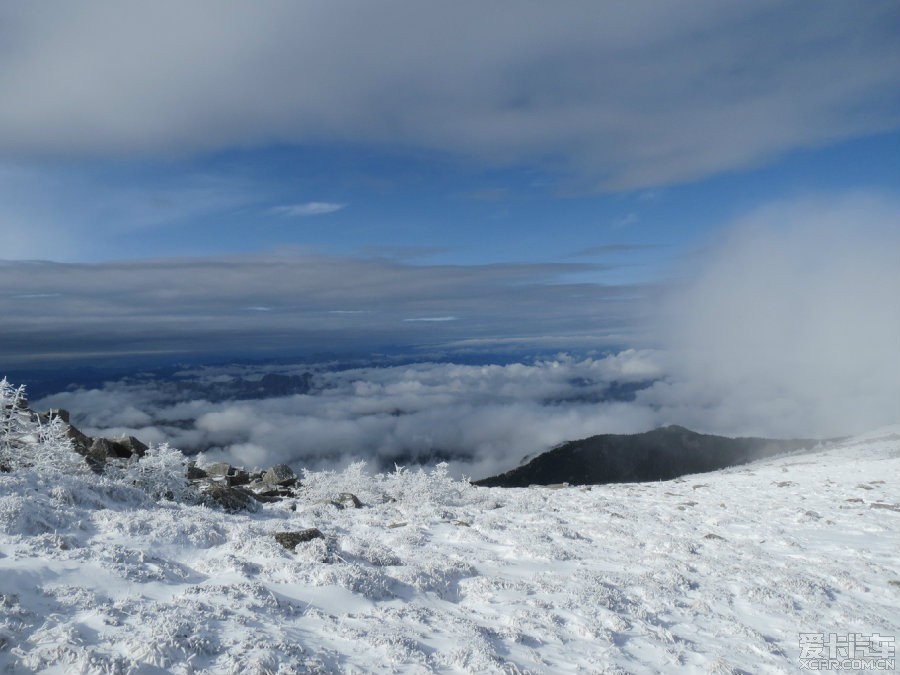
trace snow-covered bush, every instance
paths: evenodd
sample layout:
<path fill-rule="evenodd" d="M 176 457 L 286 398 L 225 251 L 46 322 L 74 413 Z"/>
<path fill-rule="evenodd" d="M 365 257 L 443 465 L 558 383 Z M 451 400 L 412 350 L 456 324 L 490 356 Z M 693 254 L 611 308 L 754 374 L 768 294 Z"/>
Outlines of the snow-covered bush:
<path fill-rule="evenodd" d="M 164 499 L 192 503 L 197 502 L 199 495 L 187 479 L 188 459 L 182 452 L 165 443 L 155 446 L 151 446 L 139 460 L 131 462 L 125 469 L 122 476 L 123 480 L 142 489 L 156 500 Z"/>
<path fill-rule="evenodd" d="M 14 386 L 4 377 L 0 382 L 0 466 L 10 470 L 18 468 L 33 468 L 43 473 L 76 473 L 86 469 L 83 459 L 74 450 L 72 442 L 68 435 L 68 426 L 59 416 L 51 415 L 46 421 L 26 407 L 25 385 Z"/>
<path fill-rule="evenodd" d="M 399 501 L 446 505 L 457 505 L 471 502 L 477 497 L 476 490 L 468 481 L 453 479 L 449 474 L 447 462 L 441 462 L 429 470 L 420 468 L 414 471 L 398 466 L 395 471 L 384 476 L 383 483 L 385 491 Z"/>
<path fill-rule="evenodd" d="M 0 382 L 0 466 L 6 470 L 33 469 L 40 475 L 87 473 L 89 469 L 83 457 L 75 452 L 73 443 L 69 436 L 69 425 L 57 415 L 46 416 L 37 414 L 27 408 L 24 385 L 14 386 L 4 377 Z M 141 459 L 134 458 L 125 465 L 108 463 L 104 471 L 107 484 L 117 483 L 140 488 L 154 499 L 167 499 L 194 503 L 198 502 L 198 495 L 187 479 L 188 459 L 178 450 L 164 444 L 148 449 Z"/>
<path fill-rule="evenodd" d="M 14 386 L 4 377 L 0 382 L 0 463 L 10 468 L 14 463 L 15 450 L 22 446 L 30 431 L 30 417 L 25 405 L 25 385 Z"/>
<path fill-rule="evenodd" d="M 386 474 L 371 474 L 367 472 L 365 462 L 355 462 L 342 471 L 312 471 L 304 469 L 299 493 L 305 501 L 313 503 L 338 499 L 341 494 L 349 492 L 355 495 L 365 503 L 375 504 L 391 500 L 410 507 L 435 506 L 452 506 L 473 503 L 485 498 L 484 493 L 477 490 L 466 480 L 457 480 L 449 475 L 447 463 L 441 463 L 430 469 L 420 468 L 413 470 L 397 466 L 393 472 Z"/>
<path fill-rule="evenodd" d="M 303 477 L 299 489 L 301 495 L 305 501 L 314 503 L 338 499 L 342 493 L 352 493 L 365 503 L 379 502 L 383 500 L 383 488 L 379 485 L 378 478 L 370 474 L 365 470 L 366 462 L 360 461 L 351 464 L 342 471 L 327 470 L 319 471 L 313 471 L 306 468 L 301 469 Z"/>
<path fill-rule="evenodd" d="M 33 467 L 40 471 L 49 473 L 60 472 L 68 474 L 86 472 L 87 468 L 83 458 L 75 452 L 73 443 L 68 434 L 69 426 L 64 420 L 57 415 L 50 415 L 48 422 L 41 422 L 40 416 L 37 418 L 36 441 L 31 447 L 30 458 Z"/>

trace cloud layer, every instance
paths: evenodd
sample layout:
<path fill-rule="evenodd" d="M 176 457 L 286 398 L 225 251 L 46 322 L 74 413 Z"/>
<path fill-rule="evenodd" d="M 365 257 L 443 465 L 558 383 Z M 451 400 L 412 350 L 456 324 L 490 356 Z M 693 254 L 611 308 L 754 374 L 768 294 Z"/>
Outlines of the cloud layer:
<path fill-rule="evenodd" d="M 586 340 L 595 346 L 623 342 L 634 325 L 631 305 L 623 301 L 643 294 L 641 287 L 567 281 L 565 276 L 603 269 L 596 266 L 576 264 L 514 264 L 471 266 L 416 266 L 387 260 L 330 257 L 295 251 L 261 256 L 78 264 L 39 262 L 0 262 L 0 333 L 4 364 L 76 359 L 100 353 L 111 359 L 130 354 L 261 356 L 356 350 L 367 352 L 386 348 L 437 347 L 472 339 Z"/>
<path fill-rule="evenodd" d="M 526 364 L 472 366 L 448 363 L 425 363 L 388 367 L 367 367 L 335 371 L 323 366 L 315 369 L 314 387 L 310 394 L 265 399 L 214 403 L 203 400 L 178 401 L 177 390 L 165 382 L 133 380 L 109 383 L 102 389 L 56 394 L 37 403 L 44 407 L 64 407 L 77 413 L 73 421 L 89 433 L 131 433 L 151 443 L 166 440 L 182 448 L 212 448 L 210 456 L 245 465 L 265 465 L 283 461 L 299 466 L 328 467 L 358 459 L 370 460 L 377 466 L 452 458 L 455 472 L 482 476 L 514 466 L 526 454 L 540 452 L 560 442 L 607 431 L 636 431 L 654 424 L 657 416 L 649 409 L 619 401 L 599 402 L 621 391 L 622 384 L 640 384 L 661 374 L 650 353 L 629 351 L 597 360 L 566 357 Z M 235 377 L 254 369 L 209 369 L 181 374 L 192 379 Z"/>
<path fill-rule="evenodd" d="M 762 162 L 786 151 L 897 127 L 896 3 L 876 0 L 862 4 L 700 1 L 687 6 L 649 0 L 609 5 L 577 1 L 563 4 L 458 2 L 441 4 L 400 1 L 376 4 L 361 2 L 268 2 L 264 6 L 203 2 L 107 3 L 97 2 L 5 5 L 0 12 L 4 104 L 0 110 L 0 152 L 22 157 L 185 154 L 276 143 L 379 143 L 460 153 L 491 162 L 547 161 L 588 173 L 607 187 L 626 188 L 683 181 Z"/>
<path fill-rule="evenodd" d="M 669 407 L 674 420 L 682 424 L 741 433 L 830 435 L 856 433 L 900 419 L 900 229 L 897 225 L 900 201 L 866 194 L 818 197 L 770 205 L 743 217 L 707 249 L 686 262 L 678 280 L 669 285 L 657 305 L 647 334 L 656 335 L 667 379 L 646 393 L 645 401 Z"/>

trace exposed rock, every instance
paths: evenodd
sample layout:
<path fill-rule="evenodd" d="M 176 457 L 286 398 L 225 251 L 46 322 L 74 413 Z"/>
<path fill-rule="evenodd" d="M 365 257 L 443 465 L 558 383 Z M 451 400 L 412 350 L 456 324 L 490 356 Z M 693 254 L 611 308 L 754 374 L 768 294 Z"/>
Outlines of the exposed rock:
<path fill-rule="evenodd" d="M 232 466 L 227 463 L 215 463 L 205 467 L 204 470 L 209 477 L 222 476 L 227 476 L 232 470 Z"/>
<path fill-rule="evenodd" d="M 187 477 L 214 502 L 226 510 L 233 512 L 257 506 L 250 501 L 268 503 L 278 502 L 286 498 L 295 496 L 289 486 L 296 484 L 296 477 L 287 465 L 279 465 L 264 472 L 249 472 L 239 467 L 235 467 L 227 463 L 216 463 L 199 468 L 192 463 L 188 465 Z M 261 480 L 268 475 L 269 481 Z"/>
<path fill-rule="evenodd" d="M 250 481 L 249 473 L 241 469 L 234 469 L 225 477 L 227 485 L 234 487 L 241 486 L 246 486 Z"/>
<path fill-rule="evenodd" d="M 188 463 L 187 470 L 187 478 L 190 480 L 196 480 L 200 479 L 207 478 L 208 475 L 206 471 L 196 466 L 195 462 L 192 461 Z"/>
<path fill-rule="evenodd" d="M 231 512 L 257 509 L 260 502 L 276 502 L 296 496 L 291 488 L 298 483 L 297 477 L 291 468 L 284 464 L 274 466 L 265 471 L 250 472 L 223 462 L 211 464 L 203 468 L 197 467 L 195 461 L 189 461 L 186 468 L 186 477 L 202 495 L 205 502 Z M 103 474 L 110 461 L 122 466 L 124 460 L 135 460 L 147 454 L 148 446 L 134 436 L 122 436 L 115 439 L 90 437 L 69 423 L 70 416 L 67 410 L 53 409 L 41 414 L 30 410 L 24 401 L 17 406 L 20 416 L 36 423 L 47 424 L 54 418 L 59 418 L 67 424 L 67 436 L 72 442 L 73 449 L 84 457 L 89 467 L 97 474 Z M 335 504 L 341 508 L 345 506 L 358 508 L 363 505 L 352 493 L 343 493 Z M 0 464 L 0 472 L 10 472 L 12 467 Z"/>
<path fill-rule="evenodd" d="M 46 423 L 55 417 L 62 419 L 68 426 L 66 434 L 72 442 L 73 450 L 85 457 L 93 470 L 99 473 L 103 472 L 105 463 L 112 458 L 125 459 L 133 456 L 142 457 L 149 447 L 134 436 L 123 436 L 115 439 L 93 438 L 83 433 L 69 422 L 70 418 L 68 411 L 61 409 L 52 409 L 45 413 L 36 413 L 41 423 Z"/>
<path fill-rule="evenodd" d="M 230 487 L 247 486 L 251 481 L 250 474 L 242 468 L 235 467 L 227 463 L 215 463 L 205 467 L 203 470 L 207 477 L 215 479 L 224 479 L 223 482 Z"/>
<path fill-rule="evenodd" d="M 268 493 L 264 493 L 252 492 L 253 496 L 258 502 L 265 503 L 276 503 L 282 501 L 286 496 L 279 493 L 273 492 Z"/>
<path fill-rule="evenodd" d="M 224 510 L 231 513 L 247 510 L 253 511 L 257 509 L 258 505 L 254 494 L 250 491 L 240 487 L 230 487 L 226 485 L 213 483 L 206 488 L 203 493 L 206 498 L 219 506 Z"/>
<path fill-rule="evenodd" d="M 287 487 L 294 486 L 297 482 L 297 477 L 291 468 L 284 464 L 278 464 L 264 472 L 262 476 L 262 482 L 271 485 L 277 485 Z"/>
<path fill-rule="evenodd" d="M 186 477 L 204 496 L 205 502 L 231 512 L 257 509 L 260 502 L 277 502 L 296 495 L 291 488 L 299 483 L 295 474 L 286 464 L 276 465 L 267 470 L 250 472 L 224 462 L 216 463 L 200 468 L 191 460 L 187 465 Z M 31 421 L 47 425 L 55 416 L 67 423 L 67 434 L 76 452 L 84 456 L 89 467 L 97 474 L 103 474 L 109 462 L 115 462 L 121 465 L 123 460 L 135 459 L 146 455 L 148 446 L 134 436 L 124 436 L 112 439 L 90 437 L 71 425 L 68 411 L 55 409 L 42 413 L 37 413 L 21 405 L 21 415 L 27 415 Z M 345 492 L 338 498 L 337 506 L 359 508 L 363 504 L 353 495 Z M 0 471 L 7 472 L 11 470 L 10 466 L 0 465 Z"/>
<path fill-rule="evenodd" d="M 317 528 L 310 528 L 305 530 L 274 533 L 274 537 L 276 541 L 287 549 L 291 551 L 299 544 L 316 539 L 325 537 L 323 533 Z"/>
<path fill-rule="evenodd" d="M 37 413 L 42 423 L 46 423 L 52 418 L 58 418 L 67 424 L 70 424 L 70 414 L 68 410 L 62 409 L 51 409 L 44 413 Z"/>
<path fill-rule="evenodd" d="M 712 471 L 795 450 L 814 447 L 820 441 L 807 439 L 730 438 L 697 433 L 679 426 L 670 426 L 639 434 L 627 435 L 605 434 L 563 444 L 506 473 L 472 482 L 476 485 L 490 487 L 524 487 L 534 484 L 543 485 L 566 482 L 572 485 L 578 485 L 669 480 L 680 476 Z"/>
<path fill-rule="evenodd" d="M 143 457 L 149 447 L 134 436 L 124 436 L 113 439 L 113 443 L 128 452 L 128 456 L 132 456 Z"/>
<path fill-rule="evenodd" d="M 84 434 L 74 426 L 70 425 L 67 431 L 68 438 L 72 440 L 74 450 L 80 455 L 87 456 L 93 442 L 92 438 Z"/>
<path fill-rule="evenodd" d="M 346 493 L 341 493 L 335 502 L 341 505 L 342 508 L 361 508 L 363 504 L 353 493 L 345 492 Z"/>
<path fill-rule="evenodd" d="M 321 503 L 330 505 L 342 510 L 346 508 L 362 508 L 363 504 L 353 493 L 342 493 L 335 499 L 322 500 Z"/>
<path fill-rule="evenodd" d="M 265 499 L 270 498 L 280 499 L 282 498 L 295 496 L 294 493 L 288 488 L 266 486 L 262 489 L 258 490 L 254 490 L 254 494 L 259 498 Z"/>
<path fill-rule="evenodd" d="M 109 439 L 101 438 L 95 438 L 90 447 L 87 454 L 92 459 L 101 462 L 105 462 L 113 458 L 127 458 L 131 457 L 131 451 L 121 444 Z"/>

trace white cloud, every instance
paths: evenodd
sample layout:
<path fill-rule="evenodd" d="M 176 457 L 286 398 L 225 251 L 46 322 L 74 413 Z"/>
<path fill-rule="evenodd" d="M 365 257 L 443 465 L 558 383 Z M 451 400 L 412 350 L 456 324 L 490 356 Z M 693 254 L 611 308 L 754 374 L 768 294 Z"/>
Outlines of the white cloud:
<path fill-rule="evenodd" d="M 342 203 L 324 202 L 311 202 L 287 205 L 283 205 L 272 208 L 271 212 L 278 215 L 293 217 L 305 217 L 328 214 L 344 209 L 347 205 Z"/>
<path fill-rule="evenodd" d="M 631 308 L 618 299 L 642 294 L 639 287 L 565 283 L 563 276 L 593 268 L 589 265 L 548 263 L 469 266 L 413 265 L 382 259 L 360 259 L 293 253 L 223 258 L 142 260 L 93 264 L 35 263 L 11 262 L 0 266 L 0 338 L 5 363 L 37 361 L 51 354 L 56 358 L 101 353 L 112 359 L 121 354 L 147 352 L 225 355 L 287 353 L 296 350 L 377 350 L 500 336 L 540 341 L 548 325 L 559 334 L 578 336 L 596 346 L 609 345 L 608 327 L 628 325 Z"/>
<path fill-rule="evenodd" d="M 657 335 L 665 354 L 666 380 L 645 394 L 645 402 L 670 409 L 671 422 L 731 433 L 806 434 L 844 435 L 900 421 L 900 230 L 897 226 L 898 201 L 868 194 L 806 198 L 768 206 L 741 219 L 721 238 L 687 264 L 680 280 L 667 291 L 649 333 Z"/>
<path fill-rule="evenodd" d="M 763 162 L 783 152 L 897 127 L 895 87 L 899 72 L 894 48 L 898 6 L 889 0 L 854 3 L 726 3 L 702 0 L 687 5 L 645 0 L 601 5 L 586 0 L 560 4 L 459 1 L 452 3 L 391 2 L 388 6 L 359 0 L 339 3 L 267 3 L 263 6 L 209 2 L 58 3 L 48 12 L 29 3 L 3 6 L 0 27 L 4 67 L 0 75 L 0 151 L 22 156 L 178 155 L 277 143 L 383 143 L 464 154 L 495 163 L 556 158 L 616 189 L 683 181 Z"/>
<path fill-rule="evenodd" d="M 437 323 L 455 321 L 459 319 L 454 316 L 439 316 L 437 317 L 427 317 L 407 318 L 402 320 L 405 322 L 439 322 Z"/>
<path fill-rule="evenodd" d="M 643 382 L 660 374 L 650 352 L 628 351 L 602 359 L 578 359 L 567 356 L 541 362 L 475 366 L 447 363 L 422 363 L 388 367 L 365 367 L 338 371 L 316 366 L 315 387 L 311 394 L 268 399 L 211 403 L 200 399 L 181 403 L 172 400 L 174 390 L 164 382 L 110 382 L 101 390 L 67 392 L 49 397 L 35 405 L 69 408 L 88 433 L 131 433 L 148 441 L 167 440 L 180 447 L 213 447 L 209 455 L 248 465 L 288 462 L 298 466 L 328 466 L 358 458 L 406 461 L 439 453 L 455 458 L 454 471 L 482 475 L 512 467 L 526 454 L 543 451 L 562 441 L 608 431 L 625 432 L 641 430 L 654 424 L 656 414 L 648 408 L 612 401 L 600 403 L 611 382 Z M 206 369 L 200 376 L 209 379 L 217 374 L 216 368 Z"/>

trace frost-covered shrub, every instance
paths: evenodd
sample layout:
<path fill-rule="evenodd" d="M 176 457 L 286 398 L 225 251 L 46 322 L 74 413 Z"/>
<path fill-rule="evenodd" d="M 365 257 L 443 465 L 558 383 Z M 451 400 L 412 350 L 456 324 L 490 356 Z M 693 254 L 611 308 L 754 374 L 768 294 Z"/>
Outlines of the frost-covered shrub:
<path fill-rule="evenodd" d="M 31 457 L 32 465 L 39 471 L 47 473 L 59 472 L 68 474 L 85 472 L 88 468 L 83 458 L 75 452 L 73 443 L 68 435 L 69 425 L 61 418 L 53 414 L 46 423 L 41 423 L 39 417 L 36 442 L 32 447 Z"/>
<path fill-rule="evenodd" d="M 352 493 L 364 502 L 369 503 L 382 501 L 383 491 L 379 483 L 379 477 L 365 472 L 366 462 L 360 461 L 351 464 L 342 471 L 327 470 L 323 471 L 314 471 L 304 468 L 300 491 L 301 496 L 308 502 L 319 502 L 337 500 L 342 493 Z"/>
<path fill-rule="evenodd" d="M 76 453 L 68 433 L 69 427 L 60 417 L 51 415 L 47 422 L 27 408 L 24 385 L 14 387 L 4 377 L 0 382 L 0 464 L 7 469 L 32 468 L 41 473 L 79 473 L 86 469 L 83 459 Z"/>
<path fill-rule="evenodd" d="M 23 384 L 15 388 L 4 376 L 0 382 L 0 464 L 11 468 L 15 463 L 15 451 L 24 445 L 30 432 L 30 415 L 25 406 L 25 388 Z"/>
<path fill-rule="evenodd" d="M 351 492 L 365 503 L 381 503 L 388 498 L 401 502 L 420 505 L 424 504 L 449 506 L 471 503 L 483 496 L 465 480 L 456 480 L 449 475 L 447 463 L 441 463 L 429 470 L 421 468 L 412 470 L 399 466 L 389 474 L 370 474 L 365 471 L 366 462 L 355 462 L 342 471 L 311 471 L 304 468 L 301 493 L 305 500 L 313 502 L 334 500 L 342 493 Z"/>
<path fill-rule="evenodd" d="M 467 481 L 454 479 L 449 475 L 447 463 L 441 462 L 430 470 L 420 469 L 413 471 L 398 466 L 395 471 L 384 476 L 383 483 L 385 491 L 398 501 L 425 504 L 451 506 L 472 503 L 476 498 L 476 489 Z"/>
<path fill-rule="evenodd" d="M 165 443 L 157 446 L 151 446 L 139 460 L 131 462 L 123 472 L 122 479 L 142 489 L 156 500 L 163 499 L 186 502 L 197 502 L 198 494 L 187 478 L 188 458 L 181 452 Z"/>

